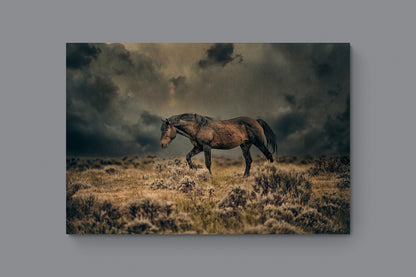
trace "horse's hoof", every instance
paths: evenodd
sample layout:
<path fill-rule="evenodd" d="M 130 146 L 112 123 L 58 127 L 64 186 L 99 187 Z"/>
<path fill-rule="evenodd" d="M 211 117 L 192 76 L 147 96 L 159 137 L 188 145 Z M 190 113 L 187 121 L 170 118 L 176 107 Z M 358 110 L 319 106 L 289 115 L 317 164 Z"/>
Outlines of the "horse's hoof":
<path fill-rule="evenodd" d="M 245 174 L 244 173 L 243 178 L 247 178 L 251 175 L 248 174 Z"/>

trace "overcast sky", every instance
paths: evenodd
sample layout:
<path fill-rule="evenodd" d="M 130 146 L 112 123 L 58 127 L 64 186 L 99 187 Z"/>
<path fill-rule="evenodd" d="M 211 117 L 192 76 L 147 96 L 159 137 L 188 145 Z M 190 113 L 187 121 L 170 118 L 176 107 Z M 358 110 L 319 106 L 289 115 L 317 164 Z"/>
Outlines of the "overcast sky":
<path fill-rule="evenodd" d="M 165 151 L 159 146 L 161 118 L 184 113 L 197 113 L 219 119 L 227 119 L 240 116 L 246 116 L 264 119 L 272 128 L 278 137 L 279 155 L 292 154 L 331 155 L 350 152 L 350 104 L 349 79 L 350 63 L 349 44 L 226 44 L 177 44 L 173 43 L 159 44 L 92 44 L 75 44 L 69 43 L 66 50 L 67 82 L 67 156 L 115 156 L 157 154 L 163 156 L 184 155 L 193 147 L 186 139 L 177 137 Z M 240 150 L 228 151 L 218 150 L 217 155 L 242 155 Z"/>

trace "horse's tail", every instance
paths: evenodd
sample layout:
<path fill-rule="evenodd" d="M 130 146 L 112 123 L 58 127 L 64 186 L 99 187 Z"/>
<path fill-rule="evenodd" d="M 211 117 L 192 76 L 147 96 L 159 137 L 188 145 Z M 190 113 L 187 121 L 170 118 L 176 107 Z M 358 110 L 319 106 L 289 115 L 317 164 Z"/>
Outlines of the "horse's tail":
<path fill-rule="evenodd" d="M 261 126 L 263 128 L 266 139 L 267 145 L 267 147 L 269 147 L 272 153 L 277 153 L 278 148 L 276 140 L 277 140 L 276 136 L 273 131 L 270 127 L 265 121 L 261 119 L 257 119 L 257 121 Z"/>

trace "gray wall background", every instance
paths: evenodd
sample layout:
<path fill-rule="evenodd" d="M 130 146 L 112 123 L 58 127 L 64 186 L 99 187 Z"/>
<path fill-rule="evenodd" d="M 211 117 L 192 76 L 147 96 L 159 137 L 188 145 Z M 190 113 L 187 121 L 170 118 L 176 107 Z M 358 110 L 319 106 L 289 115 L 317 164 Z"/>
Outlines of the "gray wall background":
<path fill-rule="evenodd" d="M 415 255 L 415 183 L 415 75 L 416 50 L 414 1 L 230 1 L 222 0 L 200 1 L 73 1 L 2 1 L 0 5 L 0 120 L 1 124 L 0 147 L 0 275 L 5 276 L 275 276 L 373 276 L 412 275 Z M 348 236 L 145 236 L 69 236 L 65 234 L 65 42 L 117 42 L 350 42 L 352 70 L 351 86 L 352 130 L 352 233 Z"/>

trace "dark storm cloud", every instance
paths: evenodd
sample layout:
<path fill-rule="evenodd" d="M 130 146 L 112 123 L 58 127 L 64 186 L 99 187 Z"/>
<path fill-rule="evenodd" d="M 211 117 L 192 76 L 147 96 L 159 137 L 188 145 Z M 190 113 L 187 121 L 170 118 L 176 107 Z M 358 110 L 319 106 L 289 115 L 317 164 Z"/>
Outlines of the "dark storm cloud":
<path fill-rule="evenodd" d="M 273 125 L 273 129 L 275 130 L 279 130 L 279 134 L 281 139 L 284 139 L 289 135 L 299 130 L 301 130 L 305 128 L 306 124 L 306 118 L 304 114 L 293 112 L 295 113 L 290 113 L 283 116 L 277 119 L 277 120 Z"/>
<path fill-rule="evenodd" d="M 301 141 L 296 142 L 301 146 L 298 153 L 309 153 L 317 155 L 331 155 L 335 153 L 350 153 L 350 111 L 349 100 L 346 107 L 346 108 L 343 112 L 335 115 L 328 115 L 322 128 L 311 129 L 306 132 Z"/>
<path fill-rule="evenodd" d="M 172 155 L 185 155 L 193 146 L 179 135 L 167 150 L 161 153 L 159 144 L 161 119 L 181 113 L 198 113 L 218 119 L 226 119 L 239 116 L 246 116 L 263 119 L 272 127 L 278 138 L 279 154 L 297 154 L 328 155 L 349 152 L 349 45 L 328 43 L 296 44 L 199 44 L 103 44 L 67 45 L 67 57 L 69 61 L 67 71 L 67 155 L 121 156 L 152 153 Z M 233 151 L 222 151 L 223 156 Z"/>
<path fill-rule="evenodd" d="M 189 91 L 187 90 L 189 89 L 186 83 L 186 77 L 182 76 L 176 76 L 178 77 L 173 77 L 170 79 L 169 80 L 171 86 L 170 93 L 171 93 L 170 97 L 176 99 L 181 99 L 185 97 Z"/>
<path fill-rule="evenodd" d="M 144 124 L 148 125 L 152 125 L 156 126 L 157 125 L 160 123 L 162 118 L 161 117 L 150 113 L 151 112 L 145 111 L 141 114 L 141 119 Z"/>
<path fill-rule="evenodd" d="M 113 99 L 117 96 L 117 92 L 118 88 L 111 80 L 105 76 L 97 74 L 92 74 L 86 71 L 83 75 L 74 77 L 76 76 L 69 74 L 67 81 L 68 83 L 68 90 L 72 99 L 75 97 L 79 101 L 83 101 L 84 103 L 100 112 L 106 111 L 109 107 Z"/>
<path fill-rule="evenodd" d="M 183 76 L 179 76 L 177 77 L 173 77 L 169 80 L 175 87 L 176 88 L 183 86 L 184 86 L 186 78 Z"/>
<path fill-rule="evenodd" d="M 231 62 L 237 58 L 241 63 L 243 60 L 243 58 L 241 54 L 237 54 L 236 56 L 233 56 L 234 49 L 234 45 L 231 43 L 217 43 L 208 49 L 206 55 L 207 53 L 207 58 L 203 59 L 200 60 L 198 64 L 201 68 L 204 68 L 213 65 L 220 65 L 224 67 L 227 64 Z"/>
<path fill-rule="evenodd" d="M 119 154 L 122 148 L 129 148 L 125 143 L 121 144 L 119 139 L 106 130 L 105 124 L 101 122 L 92 122 L 75 115 L 69 114 L 71 115 L 67 115 L 67 133 L 66 137 L 67 141 L 67 155 L 72 156 L 98 156 L 103 155 L 103 149 L 105 149 L 105 154 L 112 156 Z"/>
<path fill-rule="evenodd" d="M 159 137 L 157 133 L 150 131 L 159 127 L 161 118 L 146 111 L 144 111 L 135 124 L 128 124 L 112 126 L 102 121 L 93 121 L 71 114 L 67 115 L 67 155 L 96 156 L 116 156 L 132 154 L 140 154 L 148 152 L 156 152 L 159 148 Z"/>
<path fill-rule="evenodd" d="M 155 66 L 149 58 L 139 53 L 130 53 L 122 44 L 73 44 L 67 44 L 67 60 L 69 60 L 67 74 L 67 155 L 100 156 L 106 155 L 115 156 L 129 154 L 136 154 L 155 151 L 158 146 L 158 137 L 155 132 L 158 127 L 161 117 L 139 107 L 137 103 L 146 102 L 154 96 L 158 97 L 168 92 L 167 85 L 160 85 L 157 80 L 161 78 Z"/>
<path fill-rule="evenodd" d="M 318 74 L 316 75 L 322 78 L 330 74 L 332 70 L 330 65 L 326 63 L 319 63 L 315 65 L 314 66 L 315 73 Z"/>
<path fill-rule="evenodd" d="M 337 152 L 345 153 L 349 153 L 350 149 L 350 102 L 348 98 L 347 106 L 344 112 L 337 114 L 333 116 L 328 116 L 328 119 L 325 124 L 323 130 L 327 137 L 328 143 L 325 145 L 330 145 L 329 150 Z"/>
<path fill-rule="evenodd" d="M 295 96 L 294 95 L 290 95 L 286 94 L 285 96 L 284 94 L 285 99 L 288 103 L 293 105 L 296 104 Z"/>
<path fill-rule="evenodd" d="M 67 57 L 66 61 L 67 65 L 67 68 L 72 69 L 80 68 L 80 67 L 88 65 L 91 61 L 93 59 L 97 58 L 97 56 L 100 52 L 100 49 L 85 43 L 69 43 L 68 42 L 66 52 L 67 50 Z"/>
<path fill-rule="evenodd" d="M 263 75 L 256 78 L 268 86 L 288 91 L 282 95 L 282 102 L 286 103 L 286 110 L 280 115 L 268 115 L 267 119 L 272 125 L 279 139 L 280 151 L 284 154 L 298 154 L 331 155 L 335 153 L 349 153 L 349 44 L 313 44 L 271 44 L 271 52 L 264 51 L 266 60 L 263 64 Z M 280 67 L 272 60 L 277 56 L 284 66 Z"/>
<path fill-rule="evenodd" d="M 144 152 L 154 152 L 160 148 L 159 141 L 159 136 L 158 132 L 153 132 L 154 130 L 158 130 L 161 123 L 161 117 L 153 114 L 147 111 L 143 111 L 138 120 L 135 124 L 126 124 L 121 127 L 130 135 L 132 139 L 130 142 L 134 145 L 135 149 L 131 149 L 125 153 L 139 152 L 137 150 L 140 148 Z M 149 129 L 148 127 L 152 127 Z"/>
<path fill-rule="evenodd" d="M 337 90 L 333 89 L 330 89 L 327 91 L 328 95 L 333 96 L 339 95 L 338 94 L 339 92 Z"/>
<path fill-rule="evenodd" d="M 239 62 L 237 63 L 242 63 L 244 60 L 243 56 L 240 54 L 236 54 L 234 59 L 235 59 Z"/>
<path fill-rule="evenodd" d="M 339 77 L 341 75 L 349 72 L 349 44 L 343 43 L 311 43 L 309 44 L 298 43 L 294 44 L 272 44 L 273 49 L 280 54 L 283 55 L 286 60 L 290 62 L 289 66 L 295 67 L 299 70 L 305 71 L 306 70 L 311 69 L 315 76 L 319 79 L 323 79 L 327 77 L 330 79 L 335 76 Z M 306 78 L 311 78 L 311 76 L 302 76 Z M 336 80 L 343 81 L 343 78 Z M 297 72 L 291 72 L 295 74 Z"/>
<path fill-rule="evenodd" d="M 157 71 L 158 65 L 153 62 L 151 58 L 138 52 L 133 53 L 126 49 L 124 45 L 120 44 L 98 44 L 97 46 L 100 50 L 101 53 L 92 66 L 91 70 L 95 73 L 100 73 L 108 75 L 109 78 L 121 78 L 127 81 L 127 85 L 131 85 L 131 83 L 136 81 L 145 83 L 156 82 L 161 77 Z"/>

